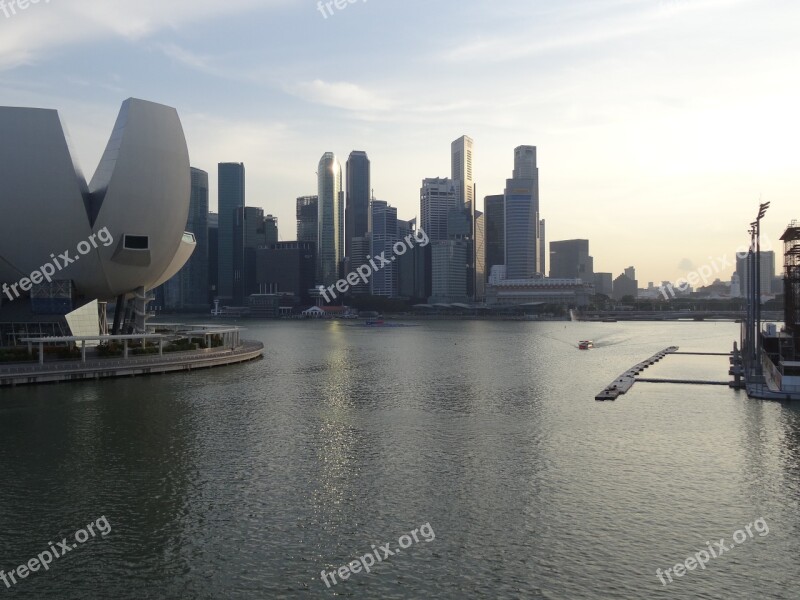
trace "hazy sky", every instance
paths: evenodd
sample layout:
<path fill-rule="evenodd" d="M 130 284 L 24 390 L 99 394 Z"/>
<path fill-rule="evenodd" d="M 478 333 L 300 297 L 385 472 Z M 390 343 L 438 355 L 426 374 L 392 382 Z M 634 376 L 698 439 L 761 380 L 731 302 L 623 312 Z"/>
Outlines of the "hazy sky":
<path fill-rule="evenodd" d="M 513 148 L 524 143 L 538 146 L 542 216 L 548 220 L 547 239 L 589 238 L 596 270 L 618 272 L 635 264 L 640 283 L 685 275 L 688 269 L 737 250 L 762 198 L 773 203 L 763 227 L 775 242 L 789 220 L 800 217 L 800 2 L 792 0 L 359 0 L 324 18 L 314 0 L 42 0 L 6 17 L 0 5 L 0 104 L 59 108 L 85 173 L 94 173 L 122 101 L 131 96 L 176 106 L 185 127 L 192 165 L 210 172 L 212 206 L 216 205 L 216 164 L 221 161 L 243 161 L 247 170 L 247 203 L 279 216 L 281 240 L 295 239 L 294 199 L 316 191 L 315 167 L 324 151 L 335 151 L 343 165 L 353 148 L 369 152 L 375 196 L 396 206 L 402 219 L 418 215 L 421 178 L 449 175 L 449 144 L 463 133 L 475 138 L 475 175 L 479 198 L 501 192 L 513 166 Z"/>

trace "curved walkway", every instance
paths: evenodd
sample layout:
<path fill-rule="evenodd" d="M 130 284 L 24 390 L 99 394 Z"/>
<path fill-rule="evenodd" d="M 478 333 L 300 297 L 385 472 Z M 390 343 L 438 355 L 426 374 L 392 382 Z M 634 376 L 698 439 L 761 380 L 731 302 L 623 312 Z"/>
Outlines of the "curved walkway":
<path fill-rule="evenodd" d="M 163 356 L 132 356 L 127 359 L 111 358 L 89 360 L 85 363 L 78 361 L 53 361 L 43 365 L 37 364 L 0 363 L 0 387 L 41 383 L 45 383 L 152 374 L 208 368 L 253 360 L 262 356 L 264 347 L 261 342 L 244 341 L 236 349 L 211 349 L 171 353 Z"/>

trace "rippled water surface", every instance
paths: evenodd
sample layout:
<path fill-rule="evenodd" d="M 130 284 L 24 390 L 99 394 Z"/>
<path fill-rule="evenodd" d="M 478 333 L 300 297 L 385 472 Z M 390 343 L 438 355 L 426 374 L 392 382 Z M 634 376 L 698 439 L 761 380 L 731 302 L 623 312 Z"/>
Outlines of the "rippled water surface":
<path fill-rule="evenodd" d="M 404 328 L 365 328 L 343 323 L 247 322 L 248 336 L 266 343 L 265 359 L 244 365 L 182 374 L 0 391 L 0 568 L 8 572 L 104 515 L 112 533 L 95 537 L 8 589 L 0 580 L 0 596 L 37 599 L 384 598 L 800 598 L 800 405 L 756 401 L 726 387 L 639 383 L 617 402 L 596 403 L 593 396 L 625 369 L 671 344 L 692 351 L 727 352 L 739 331 L 733 323 L 587 323 L 435 322 Z M 319 576 L 389 543 L 429 522 L 436 539 L 413 541 L 402 552 L 328 589 Z M 680 562 L 761 518 L 770 528 L 665 586 L 655 574 Z M 728 380 L 725 356 L 670 356 L 644 373 L 648 377 Z M 594 339 L 595 350 L 577 351 L 578 339 Z"/>

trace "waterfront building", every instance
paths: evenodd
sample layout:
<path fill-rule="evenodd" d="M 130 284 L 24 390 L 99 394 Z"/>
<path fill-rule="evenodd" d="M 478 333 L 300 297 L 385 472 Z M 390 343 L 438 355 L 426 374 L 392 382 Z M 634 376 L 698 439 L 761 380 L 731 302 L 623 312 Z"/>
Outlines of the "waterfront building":
<path fill-rule="evenodd" d="M 318 178 L 318 231 L 317 242 L 318 264 L 317 281 L 325 287 L 335 284 L 339 278 L 339 271 L 344 255 L 344 209 L 341 165 L 333 152 L 325 152 L 319 162 L 317 174 Z"/>
<path fill-rule="evenodd" d="M 508 279 L 530 279 L 540 272 L 539 246 L 541 238 L 539 212 L 539 192 L 538 169 L 536 159 L 536 146 L 520 146 L 515 149 L 515 160 L 512 178 L 507 180 L 505 192 L 505 262 Z"/>
<path fill-rule="evenodd" d="M 774 293 L 783 293 L 780 287 L 776 290 L 772 289 L 776 271 L 775 262 L 775 251 L 760 251 L 760 285 L 762 295 L 771 295 Z M 741 257 L 737 254 L 736 271 L 739 279 L 741 295 L 746 298 L 750 295 L 751 278 L 748 267 L 748 256 Z"/>
<path fill-rule="evenodd" d="M 613 281 L 612 296 L 615 300 L 620 300 L 626 296 L 630 296 L 635 299 L 638 294 L 638 281 L 623 273 Z M 627 268 L 626 273 L 630 271 Z"/>
<path fill-rule="evenodd" d="M 345 248 L 345 254 L 349 259 L 352 255 L 351 240 L 357 237 L 364 238 L 369 231 L 369 216 L 371 193 L 371 186 L 370 161 L 365 151 L 352 151 L 349 156 L 346 165 L 346 185 Z"/>
<path fill-rule="evenodd" d="M 589 256 L 589 241 L 584 239 L 576 239 L 572 240 L 556 241 L 550 243 L 550 278 L 571 279 L 579 278 L 588 283 L 594 283 L 593 257 Z"/>
<path fill-rule="evenodd" d="M 546 278 L 539 275 L 533 278 L 521 279 L 515 279 L 507 278 L 507 272 L 505 267 L 501 265 L 492 268 L 486 292 L 486 304 L 492 308 L 507 307 L 516 307 L 522 310 L 540 304 L 553 304 L 572 307 L 582 307 L 588 305 L 591 297 L 594 293 L 594 286 L 579 279 L 562 279 Z"/>
<path fill-rule="evenodd" d="M 318 196 L 304 196 L 297 198 L 296 203 L 297 235 L 297 241 L 306 242 L 313 242 L 316 246 L 318 235 Z"/>
<path fill-rule="evenodd" d="M 231 303 L 234 298 L 234 227 L 237 210 L 245 206 L 245 168 L 243 163 L 218 163 L 218 211 L 219 215 L 218 238 L 218 296 L 222 303 Z"/>
<path fill-rule="evenodd" d="M 504 207 L 505 199 L 504 195 L 493 195 L 484 197 L 485 235 L 485 271 L 487 281 L 493 266 L 505 265 L 505 224 Z"/>
<path fill-rule="evenodd" d="M 610 297 L 613 295 L 613 273 L 600 272 L 594 274 L 595 293 L 604 295 Z"/>
<path fill-rule="evenodd" d="M 207 296 L 209 305 L 213 303 L 214 298 L 218 297 L 218 238 L 219 224 L 218 213 L 208 213 L 208 279 Z"/>
<path fill-rule="evenodd" d="M 264 222 L 266 245 L 277 244 L 279 240 L 278 221 L 278 217 L 269 214 L 264 217 Z"/>
<path fill-rule="evenodd" d="M 474 244 L 475 250 L 474 254 L 475 258 L 475 275 L 474 280 L 475 284 L 474 293 L 474 300 L 481 303 L 485 298 L 486 276 L 486 267 L 485 258 L 486 254 L 485 247 L 485 214 L 476 210 Z"/>
<path fill-rule="evenodd" d="M 363 265 L 369 264 L 369 259 L 372 255 L 372 245 L 371 236 L 368 231 L 363 237 L 356 237 L 351 240 L 351 249 L 352 255 L 350 258 L 350 266 L 348 273 L 354 271 Z M 358 282 L 350 287 L 349 293 L 353 295 L 369 295 L 372 293 L 371 280 L 370 276 L 368 283 L 364 283 L 359 276 Z"/>
<path fill-rule="evenodd" d="M 386 201 L 372 200 L 370 204 L 370 220 L 369 227 L 372 247 L 371 253 L 373 257 L 382 256 L 391 263 L 372 273 L 370 282 L 372 295 L 378 296 L 393 297 L 397 295 L 397 279 L 396 262 L 392 246 L 397 242 L 397 210 L 389 205 Z"/>
<path fill-rule="evenodd" d="M 429 302 L 433 304 L 438 303 L 464 303 L 468 301 L 467 292 L 467 272 L 465 268 L 468 250 L 468 243 L 458 240 L 445 240 L 443 241 L 431 242 L 431 262 L 432 274 L 431 278 L 432 290 Z"/>
<path fill-rule="evenodd" d="M 234 232 L 234 296 L 233 301 L 236 306 L 245 306 L 247 297 L 258 292 L 258 286 L 256 280 L 256 249 L 263 246 L 267 245 L 266 222 L 263 209 L 258 207 L 240 207 L 235 211 Z"/>
<path fill-rule="evenodd" d="M 546 256 L 547 258 L 546 245 L 545 220 L 541 219 L 539 222 L 539 232 L 540 236 L 539 243 L 539 272 L 543 274 L 547 272 L 546 267 Z"/>
<path fill-rule="evenodd" d="M 476 209 L 475 202 L 475 187 L 473 175 L 473 157 L 474 141 L 469 137 L 464 135 L 451 143 L 451 179 L 458 184 L 458 205 L 467 209 L 472 217 Z"/>
<path fill-rule="evenodd" d="M 258 292 L 264 294 L 291 295 L 306 302 L 310 302 L 309 291 L 315 286 L 316 276 L 316 242 L 289 241 L 273 243 L 256 249 L 256 280 Z"/>
<path fill-rule="evenodd" d="M 20 309 L 32 290 L 31 280 L 20 281 L 20 274 L 38 272 L 44 259 L 58 248 L 79 248 L 80 260 L 53 270 L 59 281 L 69 281 L 77 309 L 93 300 L 116 301 L 118 307 L 112 333 L 124 328 L 138 332 L 145 331 L 149 291 L 172 278 L 185 264 L 196 247 L 195 236 L 185 231 L 189 213 L 191 188 L 189 156 L 180 119 L 175 108 L 132 98 L 124 101 L 98 168 L 90 182 L 85 180 L 70 149 L 59 114 L 55 110 L 0 106 L 0 143 L 4 146 L 0 163 L 0 208 L 4 215 L 4 229 L 0 241 L 0 283 L 12 309 Z"/>
<path fill-rule="evenodd" d="M 446 241 L 448 237 L 448 220 L 451 210 L 457 207 L 460 195 L 460 185 L 449 178 L 428 178 L 423 180 L 420 195 L 420 227 L 428 236 L 431 241 Z"/>

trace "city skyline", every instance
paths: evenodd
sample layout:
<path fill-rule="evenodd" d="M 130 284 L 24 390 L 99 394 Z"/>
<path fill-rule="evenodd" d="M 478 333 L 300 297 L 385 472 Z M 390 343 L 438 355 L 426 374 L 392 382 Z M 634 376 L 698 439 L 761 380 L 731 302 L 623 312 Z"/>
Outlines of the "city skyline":
<path fill-rule="evenodd" d="M 760 196 L 774 207 L 764 220 L 764 232 L 776 238 L 792 217 L 792 201 L 800 191 L 792 141 L 800 132 L 793 107 L 800 98 L 800 86 L 781 74 L 792 71 L 791 45 L 800 8 L 778 1 L 717 0 L 632 2 L 571 0 L 554 6 L 512 0 L 500 6 L 474 2 L 459 3 L 460 11 L 448 10 L 449 3 L 358 3 L 324 20 L 312 3 L 235 1 L 225 4 L 176 0 L 167 7 L 147 2 L 127 7 L 124 19 L 104 2 L 40 3 L 1 22 L 0 83 L 7 104 L 59 108 L 69 126 L 80 164 L 96 164 L 104 148 L 103 132 L 115 121 L 112 107 L 129 96 L 144 97 L 176 107 L 183 120 L 193 166 L 208 171 L 211 208 L 216 210 L 216 163 L 230 161 L 248 164 L 248 203 L 291 223 L 297 197 L 315 194 L 312 163 L 328 148 L 345 157 L 356 147 L 369 153 L 376 196 L 389 201 L 403 218 L 418 216 L 418 192 L 421 179 L 449 175 L 447 145 L 465 133 L 476 141 L 475 174 L 477 210 L 482 210 L 483 197 L 502 193 L 509 149 L 525 143 L 539 147 L 542 203 L 547 208 L 548 240 L 590 238 L 599 269 L 617 274 L 632 261 L 633 247 L 642 281 L 676 279 L 711 256 L 737 247 L 748 238 L 742 225 Z M 436 19 L 412 20 L 418 10 L 451 18 L 450 32 L 435 27 Z M 429 66 L 436 66 L 440 85 L 422 97 L 412 91 L 427 86 Z M 317 42 L 298 41 L 289 32 L 306 29 Z M 317 53 L 325 43 L 337 51 L 319 60 Z M 367 56 L 360 48 L 371 40 L 381 40 Z M 236 29 L 238 36 L 211 35 Z M 366 32 L 367 38 L 356 40 L 355 31 Z M 293 238 L 283 226 L 282 240 Z"/>

